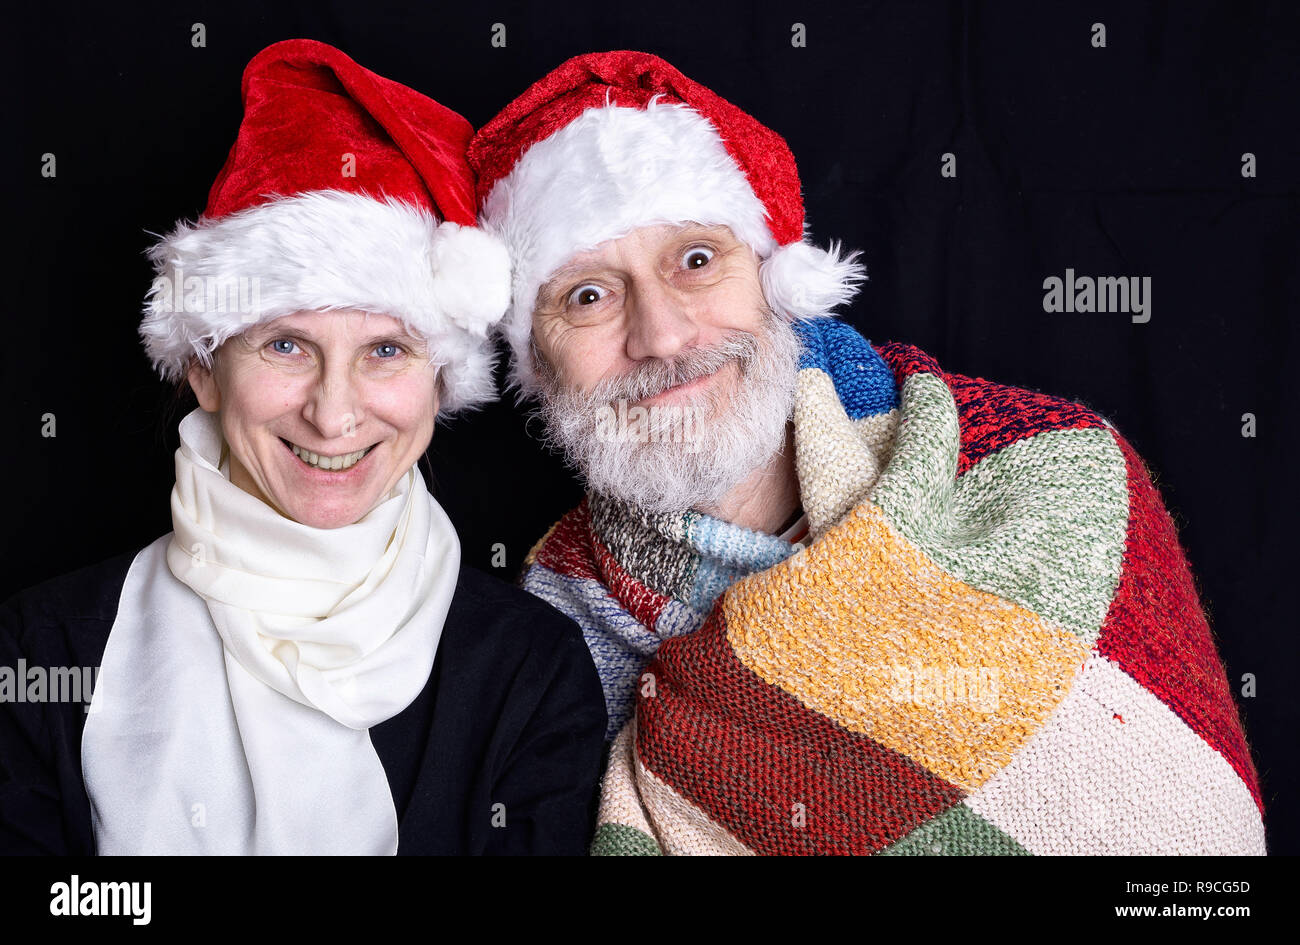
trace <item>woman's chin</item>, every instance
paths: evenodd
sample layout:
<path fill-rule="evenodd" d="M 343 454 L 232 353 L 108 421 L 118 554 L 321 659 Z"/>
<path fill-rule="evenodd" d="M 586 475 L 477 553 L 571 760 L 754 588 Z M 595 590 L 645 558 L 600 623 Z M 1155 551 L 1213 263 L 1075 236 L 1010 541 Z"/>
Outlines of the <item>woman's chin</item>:
<path fill-rule="evenodd" d="M 290 519 L 309 527 L 323 529 L 333 529 L 356 523 L 369 511 L 371 506 L 361 502 L 351 502 L 325 507 L 298 502 L 290 504 L 289 508 L 281 507 L 281 512 L 287 512 Z"/>
<path fill-rule="evenodd" d="M 371 483 L 367 480 L 350 489 L 327 488 L 316 490 L 287 489 L 285 495 L 273 495 L 273 506 L 283 515 L 299 523 L 313 528 L 332 529 L 354 524 L 366 515 L 379 501 L 380 497 Z"/>
<path fill-rule="evenodd" d="M 376 444 L 366 452 L 365 456 L 345 469 L 319 469 L 295 455 L 287 442 L 280 440 L 284 447 L 276 458 L 287 467 L 287 476 L 280 478 L 278 485 L 284 495 L 275 495 L 275 507 L 283 514 L 295 521 L 314 528 L 331 529 L 352 524 L 364 517 L 380 500 L 376 485 L 383 470 L 382 461 L 387 458 L 388 450 L 384 444 Z"/>

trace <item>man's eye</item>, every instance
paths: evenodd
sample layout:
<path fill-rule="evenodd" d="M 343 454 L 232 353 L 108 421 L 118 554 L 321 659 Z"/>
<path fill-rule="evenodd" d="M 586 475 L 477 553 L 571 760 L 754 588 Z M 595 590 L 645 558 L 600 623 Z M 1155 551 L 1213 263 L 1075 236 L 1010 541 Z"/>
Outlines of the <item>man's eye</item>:
<path fill-rule="evenodd" d="M 585 285 L 576 289 L 570 294 L 569 299 L 570 304 L 583 305 L 591 305 L 603 298 L 603 294 L 601 289 L 593 285 Z"/>
<path fill-rule="evenodd" d="M 686 252 L 682 259 L 683 268 L 690 270 L 697 270 L 702 268 L 708 264 L 714 256 L 713 250 L 701 247 L 694 247 Z"/>
<path fill-rule="evenodd" d="M 287 355 L 293 353 L 292 349 L 296 347 L 296 343 L 289 339 L 277 339 L 269 343 L 277 353 Z M 288 346 L 287 348 L 280 346 Z"/>

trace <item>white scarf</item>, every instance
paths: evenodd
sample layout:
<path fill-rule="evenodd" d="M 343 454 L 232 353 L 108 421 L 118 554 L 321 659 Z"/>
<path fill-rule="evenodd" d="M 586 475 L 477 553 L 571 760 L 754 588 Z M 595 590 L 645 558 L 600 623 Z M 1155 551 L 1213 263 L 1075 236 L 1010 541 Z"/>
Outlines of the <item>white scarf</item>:
<path fill-rule="evenodd" d="M 82 738 L 82 764 L 99 853 L 396 853 L 397 823 L 391 791 L 367 729 L 399 713 L 416 698 L 427 681 L 459 572 L 460 546 L 452 525 L 413 466 L 386 498 L 356 523 L 335 529 L 318 529 L 292 521 L 230 482 L 218 466 L 223 439 L 217 417 L 197 408 L 182 421 L 171 504 L 174 530 L 138 554 L 129 568 Z"/>

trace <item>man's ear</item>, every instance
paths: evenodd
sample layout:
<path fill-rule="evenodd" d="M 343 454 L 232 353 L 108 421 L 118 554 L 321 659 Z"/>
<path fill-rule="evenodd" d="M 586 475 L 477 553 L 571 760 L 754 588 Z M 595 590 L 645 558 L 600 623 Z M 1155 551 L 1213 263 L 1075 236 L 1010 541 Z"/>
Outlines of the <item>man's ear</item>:
<path fill-rule="evenodd" d="M 213 413 L 218 411 L 220 404 L 220 391 L 215 379 L 212 368 L 204 365 L 196 356 L 191 362 L 187 372 L 187 378 L 201 408 L 207 412 Z"/>

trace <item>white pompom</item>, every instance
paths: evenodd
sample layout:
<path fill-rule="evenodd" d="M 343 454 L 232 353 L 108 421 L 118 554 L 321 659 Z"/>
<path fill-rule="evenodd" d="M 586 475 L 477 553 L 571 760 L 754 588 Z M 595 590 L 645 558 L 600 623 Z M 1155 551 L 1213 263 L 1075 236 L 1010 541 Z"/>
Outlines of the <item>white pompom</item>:
<path fill-rule="evenodd" d="M 857 260 L 859 253 L 842 254 L 838 243 L 833 242 L 826 251 L 804 241 L 780 246 L 761 264 L 760 275 L 765 297 L 774 310 L 792 320 L 829 316 L 835 308 L 850 301 L 866 277 L 865 269 Z"/>
<path fill-rule="evenodd" d="M 479 229 L 444 221 L 435 229 L 432 242 L 433 290 L 441 316 L 460 328 L 479 337 L 485 337 L 489 329 L 502 318 L 510 301 L 510 260 L 505 244 L 498 238 Z"/>

